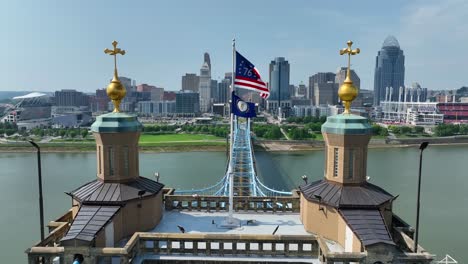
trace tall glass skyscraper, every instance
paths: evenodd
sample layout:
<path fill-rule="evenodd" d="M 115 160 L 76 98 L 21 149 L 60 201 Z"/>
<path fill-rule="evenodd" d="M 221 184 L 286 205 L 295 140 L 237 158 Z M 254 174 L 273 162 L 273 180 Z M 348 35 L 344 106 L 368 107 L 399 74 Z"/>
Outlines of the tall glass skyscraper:
<path fill-rule="evenodd" d="M 268 99 L 268 103 L 267 107 L 269 111 L 275 112 L 279 106 L 280 107 L 285 108 L 290 107 L 290 94 L 289 90 L 290 74 L 290 66 L 288 61 L 283 57 L 277 57 L 270 63 L 269 70 L 269 80 L 270 96 Z"/>
<path fill-rule="evenodd" d="M 381 49 L 378 53 L 376 60 L 374 83 L 374 105 L 376 106 L 380 104 L 380 102 L 385 100 L 386 90 L 387 87 L 392 87 L 393 91 L 391 101 L 398 101 L 398 95 L 399 87 L 404 87 L 404 75 L 405 71 L 404 62 L 404 55 L 397 40 L 394 36 L 388 36 L 385 40 Z"/>

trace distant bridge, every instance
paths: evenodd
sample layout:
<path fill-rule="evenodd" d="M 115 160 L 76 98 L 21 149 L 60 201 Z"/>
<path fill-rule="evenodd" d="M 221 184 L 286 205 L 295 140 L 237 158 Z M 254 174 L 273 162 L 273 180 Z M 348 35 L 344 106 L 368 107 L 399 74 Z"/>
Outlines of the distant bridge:
<path fill-rule="evenodd" d="M 250 134 L 250 120 L 248 119 L 244 122 L 238 122 L 238 119 L 234 119 L 233 124 L 233 143 L 230 149 L 232 158 L 229 161 L 225 175 L 215 184 L 206 188 L 191 190 L 176 190 L 175 194 L 196 195 L 228 196 L 230 187 L 231 180 L 230 177 L 233 176 L 233 190 L 234 196 L 260 196 L 264 197 L 281 196 L 290 196 L 292 192 L 279 191 L 268 187 L 260 181 L 257 175 L 254 152 Z"/>

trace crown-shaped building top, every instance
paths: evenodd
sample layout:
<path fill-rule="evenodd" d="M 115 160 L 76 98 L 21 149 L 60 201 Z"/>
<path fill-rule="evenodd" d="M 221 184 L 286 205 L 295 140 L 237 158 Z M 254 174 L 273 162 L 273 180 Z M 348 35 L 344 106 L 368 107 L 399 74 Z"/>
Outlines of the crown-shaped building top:
<path fill-rule="evenodd" d="M 113 50 L 107 49 L 107 48 L 103 51 L 107 54 L 114 56 L 114 74 L 113 78 L 111 82 L 107 87 L 106 92 L 112 101 L 114 105 L 114 111 L 112 112 L 120 112 L 120 109 L 119 109 L 121 101 L 125 96 L 126 94 L 126 90 L 124 86 L 120 81 L 118 77 L 117 66 L 117 56 L 118 54 L 125 55 L 125 50 L 118 48 L 117 47 L 118 42 L 117 41 L 113 41 L 112 45 L 114 46 Z"/>
<path fill-rule="evenodd" d="M 344 114 L 350 114 L 350 110 L 351 102 L 357 97 L 358 93 L 358 89 L 354 85 L 350 77 L 350 64 L 351 56 L 354 55 L 361 53 L 359 48 L 353 50 L 351 47 L 353 43 L 352 41 L 348 41 L 347 43 L 348 47 L 340 50 L 340 55 L 347 54 L 348 54 L 348 64 L 346 78 L 344 82 L 340 87 L 338 91 L 339 98 L 343 101 L 345 108 Z"/>

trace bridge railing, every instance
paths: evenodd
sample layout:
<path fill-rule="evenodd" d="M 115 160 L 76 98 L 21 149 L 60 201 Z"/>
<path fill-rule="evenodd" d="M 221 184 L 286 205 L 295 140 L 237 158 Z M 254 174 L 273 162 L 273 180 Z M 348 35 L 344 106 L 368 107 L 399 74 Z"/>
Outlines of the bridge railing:
<path fill-rule="evenodd" d="M 233 207 L 235 211 L 272 212 L 291 212 L 298 213 L 300 210 L 300 200 L 298 196 L 280 197 L 270 197 L 248 196 L 234 196 L 234 203 Z M 206 211 L 229 211 L 229 197 L 225 196 L 203 196 L 181 195 L 165 195 L 165 209 L 170 210 Z"/>

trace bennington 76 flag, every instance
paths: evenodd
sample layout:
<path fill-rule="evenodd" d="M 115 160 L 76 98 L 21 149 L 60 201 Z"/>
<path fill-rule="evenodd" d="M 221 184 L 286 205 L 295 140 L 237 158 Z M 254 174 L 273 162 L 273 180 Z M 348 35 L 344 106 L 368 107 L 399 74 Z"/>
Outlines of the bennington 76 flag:
<path fill-rule="evenodd" d="M 232 91 L 231 111 L 234 115 L 241 117 L 248 118 L 256 117 L 255 107 L 255 103 L 247 102 L 244 101 L 233 92 Z"/>
<path fill-rule="evenodd" d="M 261 97 L 265 99 L 269 97 L 270 93 L 266 83 L 262 81 L 260 75 L 254 65 L 239 53 L 236 50 L 236 64 L 235 83 L 234 83 L 237 88 L 242 88 L 259 92 Z"/>

